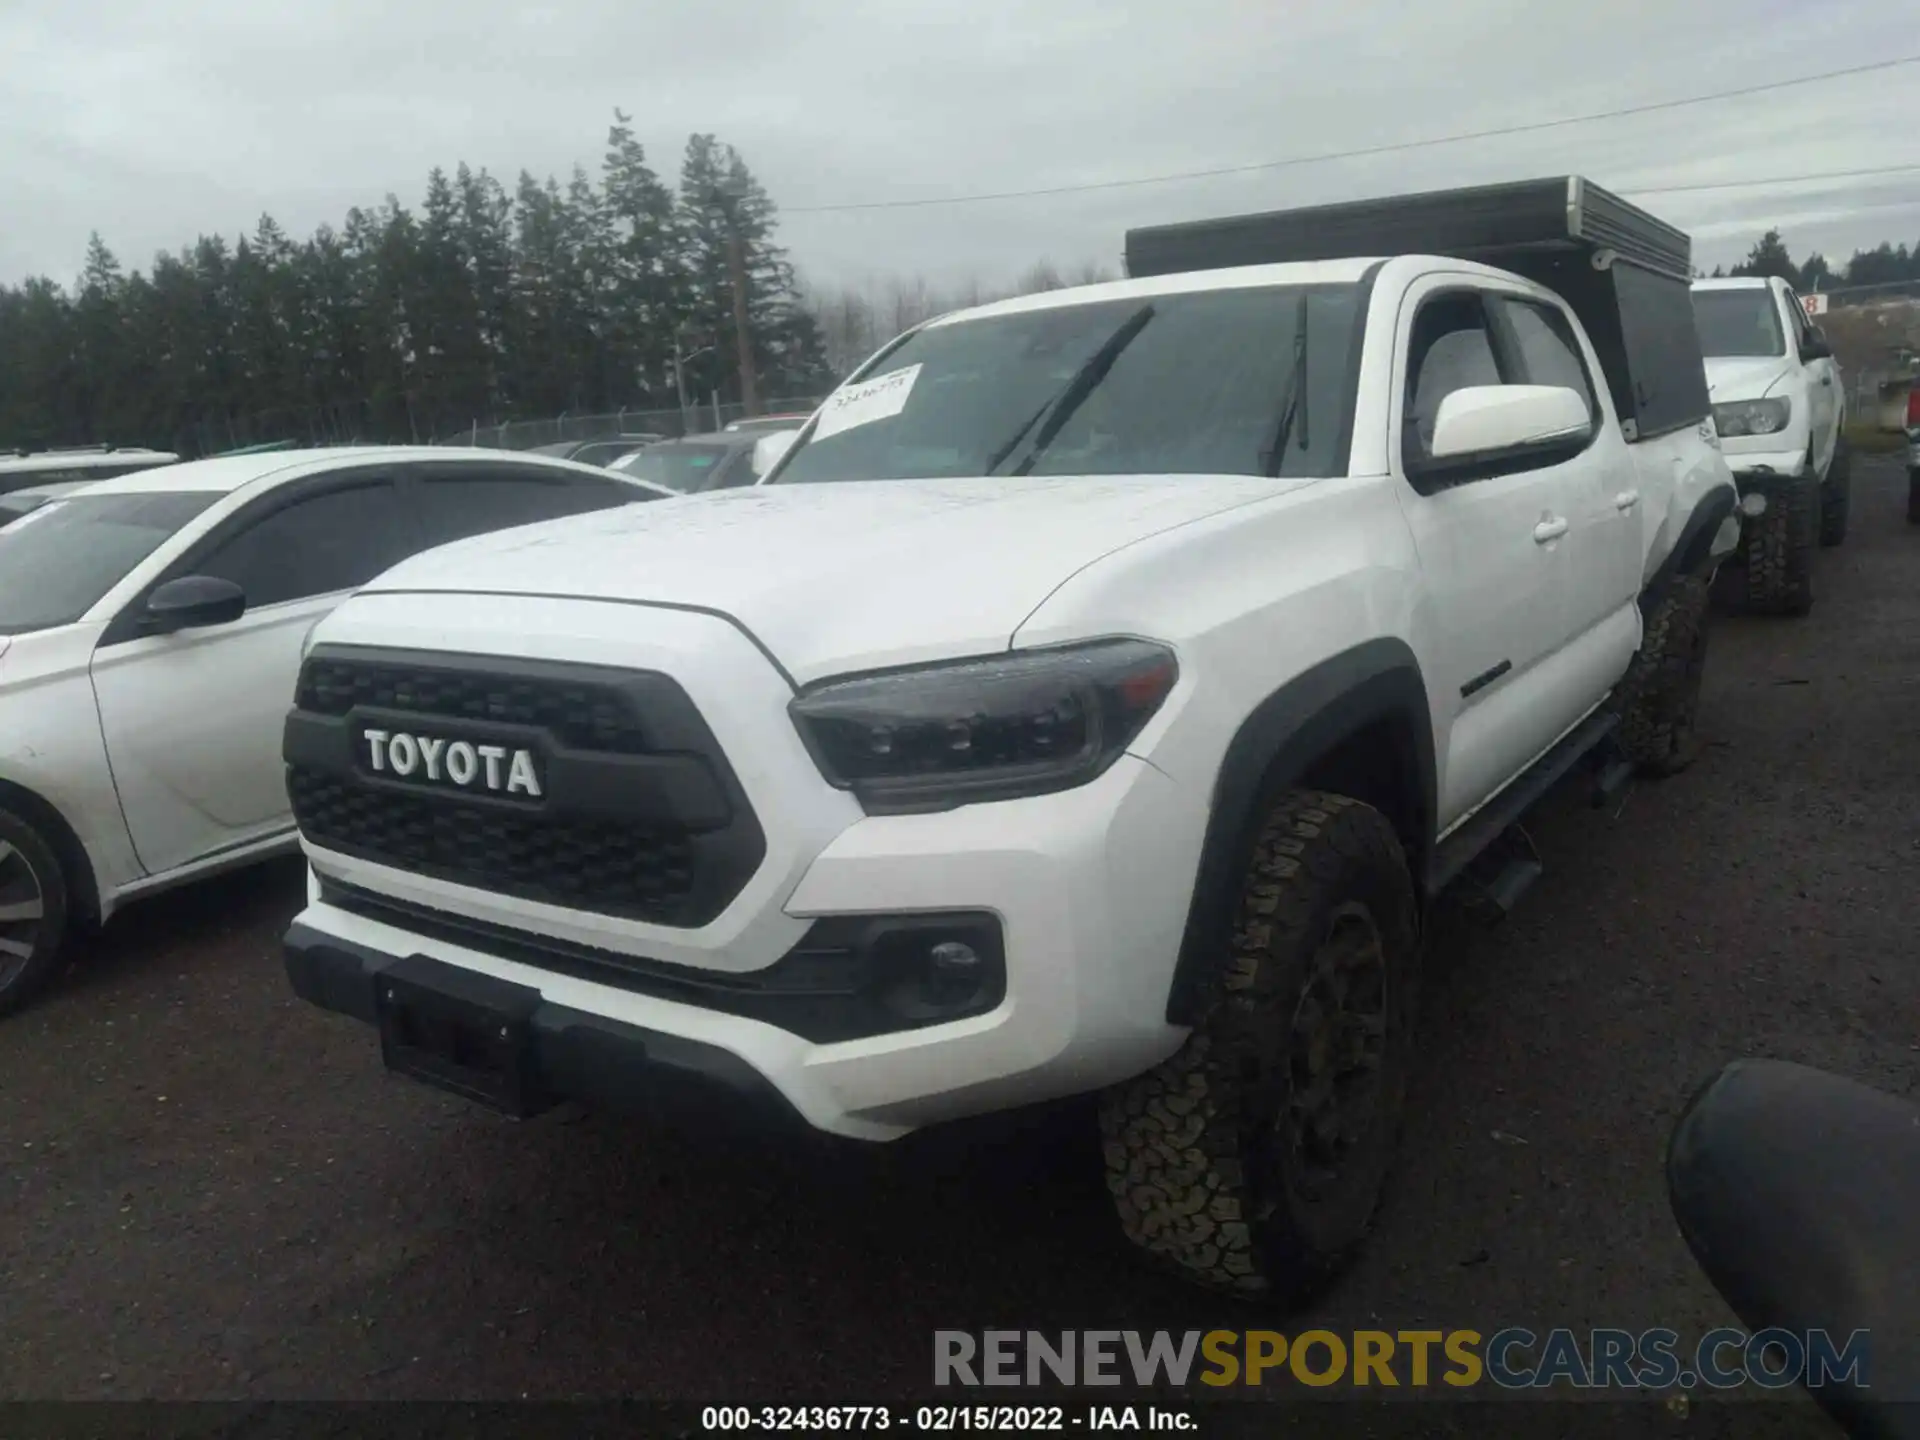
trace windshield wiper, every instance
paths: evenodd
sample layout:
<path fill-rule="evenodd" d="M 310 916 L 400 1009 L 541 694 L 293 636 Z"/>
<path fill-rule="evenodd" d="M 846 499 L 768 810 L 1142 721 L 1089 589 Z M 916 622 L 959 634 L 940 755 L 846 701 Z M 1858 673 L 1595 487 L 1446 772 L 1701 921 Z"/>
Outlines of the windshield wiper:
<path fill-rule="evenodd" d="M 1283 467 L 1285 450 L 1297 417 L 1299 422 L 1299 446 L 1304 451 L 1310 444 L 1308 420 L 1299 402 L 1303 391 L 1308 358 L 1308 320 L 1307 301 L 1304 295 L 1300 298 L 1293 344 L 1293 364 L 1283 395 L 1280 416 L 1269 446 L 1260 452 L 1264 474 L 1277 477 Z"/>
<path fill-rule="evenodd" d="M 1054 396 L 1033 415 L 989 458 L 984 474 L 995 475 L 1031 431 L 1033 438 L 1008 474 L 1024 474 L 1106 375 L 1121 353 L 1155 316 L 1154 305 L 1146 304 L 1129 316 Z"/>

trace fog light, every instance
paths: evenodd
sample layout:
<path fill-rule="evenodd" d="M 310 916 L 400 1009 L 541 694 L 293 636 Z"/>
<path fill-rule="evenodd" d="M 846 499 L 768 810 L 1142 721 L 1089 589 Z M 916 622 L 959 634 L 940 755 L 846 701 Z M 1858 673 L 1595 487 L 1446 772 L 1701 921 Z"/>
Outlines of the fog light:
<path fill-rule="evenodd" d="M 982 958 L 972 946 L 960 941 L 946 941 L 931 947 L 930 958 L 934 973 L 942 979 L 973 981 L 981 974 Z"/>
<path fill-rule="evenodd" d="M 1758 492 L 1751 492 L 1740 498 L 1739 507 L 1742 514 L 1750 518 L 1757 518 L 1765 513 L 1768 503 L 1765 495 Z"/>

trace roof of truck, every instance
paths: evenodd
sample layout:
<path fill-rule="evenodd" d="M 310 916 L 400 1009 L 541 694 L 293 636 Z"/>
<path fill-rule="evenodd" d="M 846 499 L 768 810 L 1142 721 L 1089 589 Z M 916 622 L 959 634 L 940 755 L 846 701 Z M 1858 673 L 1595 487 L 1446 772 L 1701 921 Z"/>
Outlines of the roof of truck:
<path fill-rule="evenodd" d="M 1113 281 L 1034 293 L 949 313 L 929 322 L 929 328 L 957 322 L 1104 301 L 1265 286 L 1356 283 L 1384 257 L 1361 257 L 1324 261 L 1260 265 L 1188 272 Z"/>
<path fill-rule="evenodd" d="M 1694 281 L 1690 287 L 1694 290 L 1718 290 L 1770 288 L 1774 282 L 1772 277 L 1754 276 L 1702 278 Z"/>

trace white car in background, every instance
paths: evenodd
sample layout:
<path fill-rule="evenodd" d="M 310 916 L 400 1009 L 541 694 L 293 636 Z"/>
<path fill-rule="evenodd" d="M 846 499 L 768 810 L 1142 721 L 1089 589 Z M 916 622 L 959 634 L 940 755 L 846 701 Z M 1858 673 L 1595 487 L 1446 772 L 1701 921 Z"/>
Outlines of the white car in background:
<path fill-rule="evenodd" d="M 403 558 L 443 543 L 541 520 L 667 497 L 672 491 L 600 468 L 500 451 L 413 447 L 288 451 L 192 462 L 99 482 L 47 502 L 0 528 L 0 1015 L 22 1005 L 57 967 L 63 939 L 75 924 L 99 923 L 133 897 L 297 848 L 279 747 L 307 632 L 352 591 Z"/>
<path fill-rule="evenodd" d="M 176 463 L 180 458 L 171 452 L 132 447 L 90 446 L 70 449 L 31 451 L 0 451 L 0 495 L 22 488 L 107 479 Z"/>
<path fill-rule="evenodd" d="M 1749 605 L 1755 610 L 1804 615 L 1812 606 L 1811 567 L 1815 545 L 1840 545 L 1847 530 L 1851 475 L 1844 437 L 1844 390 L 1828 337 L 1808 320 L 1803 303 L 1788 284 L 1779 278 L 1741 277 L 1695 281 L 1692 302 L 1720 443 L 1740 490 Z"/>

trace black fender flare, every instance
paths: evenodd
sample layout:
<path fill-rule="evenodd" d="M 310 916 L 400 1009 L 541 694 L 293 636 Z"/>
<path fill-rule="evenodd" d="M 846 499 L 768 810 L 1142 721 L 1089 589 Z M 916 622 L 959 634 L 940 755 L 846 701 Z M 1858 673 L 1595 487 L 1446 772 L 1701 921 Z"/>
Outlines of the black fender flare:
<path fill-rule="evenodd" d="M 1722 522 L 1734 509 L 1736 498 L 1732 489 L 1722 486 L 1714 489 L 1700 500 L 1684 523 L 1673 547 L 1642 591 L 1643 608 L 1648 608 L 1663 595 L 1669 584 L 1678 577 L 1693 574 L 1706 562 L 1714 536 Z"/>
<path fill-rule="evenodd" d="M 1417 887 L 1432 846 L 1437 788 L 1430 709 L 1424 680 L 1412 649 L 1403 640 L 1380 637 L 1323 660 L 1279 687 L 1249 713 L 1228 745 L 1217 775 L 1185 930 L 1170 986 L 1166 1017 L 1172 1024 L 1194 1024 L 1210 964 L 1217 963 L 1229 942 L 1236 872 L 1267 800 L 1294 786 L 1314 762 L 1361 728 L 1385 720 L 1404 720 L 1410 735 L 1409 753 L 1399 757 L 1416 779 L 1419 792 L 1409 834 L 1403 835 Z"/>

